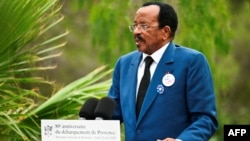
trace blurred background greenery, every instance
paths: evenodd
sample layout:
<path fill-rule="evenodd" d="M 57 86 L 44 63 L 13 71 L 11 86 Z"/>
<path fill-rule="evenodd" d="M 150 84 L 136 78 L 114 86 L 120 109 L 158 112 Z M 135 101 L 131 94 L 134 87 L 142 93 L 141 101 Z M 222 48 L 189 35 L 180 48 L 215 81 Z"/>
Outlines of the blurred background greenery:
<path fill-rule="evenodd" d="M 1 59 L 0 67 L 1 71 L 0 80 L 0 130 L 4 140 L 40 140 L 40 119 L 48 118 L 57 119 L 70 119 L 78 117 L 78 110 L 88 97 L 101 97 L 106 94 L 110 83 L 112 69 L 118 57 L 136 49 L 131 32 L 128 29 L 128 25 L 132 23 L 136 11 L 146 0 L 129 0 L 125 1 L 105 0 L 55 0 L 51 1 L 41 0 L 28 1 L 24 0 L 18 0 L 0 2 L 0 25 L 1 33 L 0 46 Z M 219 129 L 210 141 L 223 141 L 223 124 L 250 124 L 250 94 L 250 75 L 248 70 L 250 66 L 250 42 L 249 38 L 250 20 L 249 16 L 250 8 L 250 0 L 159 0 L 173 5 L 177 12 L 179 19 L 179 27 L 174 42 L 178 44 L 199 50 L 207 56 L 213 74 L 216 93 L 218 111 Z"/>

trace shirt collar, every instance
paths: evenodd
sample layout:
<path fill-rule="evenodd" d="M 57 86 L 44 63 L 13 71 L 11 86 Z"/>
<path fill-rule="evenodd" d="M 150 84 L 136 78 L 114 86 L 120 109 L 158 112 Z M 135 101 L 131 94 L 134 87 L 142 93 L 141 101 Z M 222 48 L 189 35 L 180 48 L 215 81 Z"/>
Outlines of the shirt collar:
<path fill-rule="evenodd" d="M 162 47 L 156 51 L 151 55 L 150 56 L 151 56 L 155 63 L 158 64 L 163 54 L 167 48 L 169 44 L 169 42 Z M 140 64 L 141 66 L 142 64 L 144 59 L 148 56 L 149 56 L 148 54 L 143 53 L 142 60 Z"/>

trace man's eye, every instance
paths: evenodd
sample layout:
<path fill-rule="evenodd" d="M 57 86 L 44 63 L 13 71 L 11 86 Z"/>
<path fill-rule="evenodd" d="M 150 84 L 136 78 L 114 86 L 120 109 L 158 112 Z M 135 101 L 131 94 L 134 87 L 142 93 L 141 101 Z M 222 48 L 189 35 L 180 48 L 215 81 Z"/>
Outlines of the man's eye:
<path fill-rule="evenodd" d="M 147 25 L 141 25 L 145 30 L 147 27 Z"/>

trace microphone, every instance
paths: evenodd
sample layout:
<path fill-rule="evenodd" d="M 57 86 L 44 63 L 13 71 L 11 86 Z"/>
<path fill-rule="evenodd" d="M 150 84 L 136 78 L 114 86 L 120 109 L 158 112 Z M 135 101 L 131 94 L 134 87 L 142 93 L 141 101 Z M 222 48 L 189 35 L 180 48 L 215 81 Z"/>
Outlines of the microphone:
<path fill-rule="evenodd" d="M 95 117 L 94 112 L 99 100 L 96 98 L 91 98 L 86 101 L 85 102 L 81 108 L 79 112 L 79 118 L 80 120 L 93 119 L 94 121 Z"/>
<path fill-rule="evenodd" d="M 98 103 L 94 112 L 94 116 L 96 117 L 95 120 L 107 120 L 111 119 L 113 113 L 115 109 L 115 102 L 112 98 L 108 97 L 103 97 Z"/>

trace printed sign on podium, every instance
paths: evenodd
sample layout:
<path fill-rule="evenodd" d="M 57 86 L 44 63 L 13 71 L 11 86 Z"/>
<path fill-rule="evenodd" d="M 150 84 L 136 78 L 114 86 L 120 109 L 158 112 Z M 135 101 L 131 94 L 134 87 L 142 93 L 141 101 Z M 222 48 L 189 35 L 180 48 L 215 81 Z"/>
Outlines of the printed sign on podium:
<path fill-rule="evenodd" d="M 120 122 L 117 120 L 41 120 L 41 135 L 42 141 L 119 141 L 121 140 L 120 135 Z"/>

